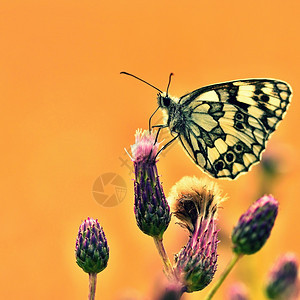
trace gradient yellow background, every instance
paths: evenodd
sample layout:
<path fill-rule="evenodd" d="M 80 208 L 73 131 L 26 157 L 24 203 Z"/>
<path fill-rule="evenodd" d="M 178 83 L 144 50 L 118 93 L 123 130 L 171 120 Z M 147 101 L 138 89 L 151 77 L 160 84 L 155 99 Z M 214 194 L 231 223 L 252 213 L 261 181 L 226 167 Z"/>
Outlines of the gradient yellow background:
<path fill-rule="evenodd" d="M 299 148 L 300 74 L 299 1 L 88 1 L 68 0 L 4 1 L 0 2 L 0 60 L 1 196 L 0 299 L 87 299 L 89 277 L 76 265 L 74 255 L 75 240 L 80 222 L 88 216 L 98 218 L 105 231 L 111 251 L 108 267 L 98 276 L 97 299 L 153 299 L 164 277 L 160 261 L 151 238 L 142 234 L 136 226 L 133 211 L 132 177 L 119 158 L 127 158 L 124 149 L 134 142 L 134 133 L 137 128 L 146 128 L 149 117 L 156 107 L 156 91 L 133 79 L 119 74 L 120 70 L 132 72 L 164 90 L 170 72 L 175 72 L 169 93 L 178 96 L 204 85 L 234 79 L 254 77 L 268 77 L 281 79 L 290 83 L 294 92 L 293 102 L 286 116 L 268 145 L 268 153 L 277 153 L 282 159 L 283 174 L 271 190 L 280 203 L 280 212 L 270 239 L 260 252 L 250 257 L 244 257 L 214 299 L 225 299 L 227 287 L 239 278 L 249 286 L 253 299 L 262 299 L 261 286 L 269 267 L 279 254 L 289 250 L 299 253 L 300 182 L 299 169 Z M 228 198 L 220 212 L 220 233 L 218 277 L 230 258 L 230 232 L 242 212 L 259 196 L 260 167 L 254 167 L 250 173 L 233 182 L 217 181 Z M 178 144 L 161 158 L 158 166 L 166 193 L 176 181 L 184 175 L 206 176 L 193 164 Z M 110 208 L 99 205 L 92 196 L 92 186 L 97 177 L 106 172 L 114 172 L 123 177 L 128 187 L 126 198 L 120 205 Z M 173 220 L 165 237 L 165 245 L 170 256 L 177 252 L 186 240 L 186 234 Z M 207 293 L 207 289 L 187 296 L 183 299 L 199 299 Z"/>

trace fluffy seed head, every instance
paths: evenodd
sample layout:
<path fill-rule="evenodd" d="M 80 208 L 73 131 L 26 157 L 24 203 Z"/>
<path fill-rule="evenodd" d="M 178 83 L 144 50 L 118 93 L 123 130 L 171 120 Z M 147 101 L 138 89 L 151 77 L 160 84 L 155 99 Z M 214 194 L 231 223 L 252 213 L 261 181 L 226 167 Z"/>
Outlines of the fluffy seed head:
<path fill-rule="evenodd" d="M 176 256 L 176 261 L 174 269 L 177 276 L 181 281 L 187 292 L 191 292 L 201 290 L 207 286 L 212 280 L 217 268 L 217 244 L 218 244 L 216 224 L 217 209 L 219 204 L 223 201 L 221 194 L 216 184 L 206 179 L 198 179 L 195 177 L 184 177 L 173 187 L 170 196 L 172 200 L 174 209 L 174 215 L 182 222 L 180 225 L 188 229 L 190 236 L 188 242 Z"/>
<path fill-rule="evenodd" d="M 187 228 L 190 232 L 194 231 L 197 225 L 197 221 L 202 215 L 205 220 L 211 217 L 217 218 L 217 209 L 220 203 L 225 200 L 221 196 L 221 192 L 217 184 L 205 178 L 197 179 L 199 178 L 193 177 L 185 176 L 172 187 L 170 194 L 168 198 L 169 202 L 172 203 L 174 214 L 180 221 L 182 221 L 181 225 Z"/>

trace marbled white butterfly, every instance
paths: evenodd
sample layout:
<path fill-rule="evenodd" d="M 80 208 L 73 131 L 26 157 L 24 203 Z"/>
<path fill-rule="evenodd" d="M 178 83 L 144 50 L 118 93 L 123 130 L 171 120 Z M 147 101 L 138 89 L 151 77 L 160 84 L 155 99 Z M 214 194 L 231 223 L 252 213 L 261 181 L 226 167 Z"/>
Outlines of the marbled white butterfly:
<path fill-rule="evenodd" d="M 292 91 L 290 86 L 285 82 L 274 79 L 244 79 L 215 84 L 203 87 L 178 98 L 169 96 L 168 91 L 170 79 L 166 93 L 165 93 L 147 82 L 129 73 L 121 72 L 134 77 L 146 83 L 159 91 L 157 99 L 159 107 L 165 113 L 165 124 L 156 126 L 160 128 L 168 127 L 174 137 L 168 144 L 178 137 L 182 145 L 193 161 L 204 171 L 215 178 L 221 178 L 234 179 L 239 175 L 248 171 L 252 165 L 258 163 L 265 148 L 267 141 L 285 115 L 291 99 Z"/>

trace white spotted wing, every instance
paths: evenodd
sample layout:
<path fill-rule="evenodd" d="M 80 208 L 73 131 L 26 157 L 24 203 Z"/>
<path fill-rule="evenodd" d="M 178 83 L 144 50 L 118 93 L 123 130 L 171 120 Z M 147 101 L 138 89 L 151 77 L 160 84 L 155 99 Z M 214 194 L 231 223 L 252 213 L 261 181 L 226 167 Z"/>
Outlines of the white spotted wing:
<path fill-rule="evenodd" d="M 223 178 L 234 179 L 240 174 L 247 172 L 252 165 L 258 162 L 269 138 L 283 118 L 289 105 L 292 93 L 291 88 L 286 82 L 270 79 L 246 79 L 216 84 L 204 87 L 187 94 L 178 99 L 162 94 L 158 95 L 158 104 L 166 113 L 167 118 L 165 126 L 168 126 L 172 134 L 177 134 L 183 146 L 194 162 L 206 172 L 216 178 Z"/>

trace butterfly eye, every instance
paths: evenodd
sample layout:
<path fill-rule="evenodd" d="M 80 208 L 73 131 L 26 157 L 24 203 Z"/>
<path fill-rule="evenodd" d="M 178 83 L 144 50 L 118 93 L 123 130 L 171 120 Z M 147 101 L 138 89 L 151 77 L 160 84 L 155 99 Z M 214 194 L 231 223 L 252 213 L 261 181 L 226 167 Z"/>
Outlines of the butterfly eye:
<path fill-rule="evenodd" d="M 162 99 L 162 103 L 163 107 L 168 107 L 170 104 L 170 98 L 166 97 L 163 97 Z"/>
<path fill-rule="evenodd" d="M 157 97 L 158 101 L 158 105 L 162 108 L 166 108 L 169 107 L 171 100 L 169 97 L 165 97 L 160 94 L 159 93 Z"/>

